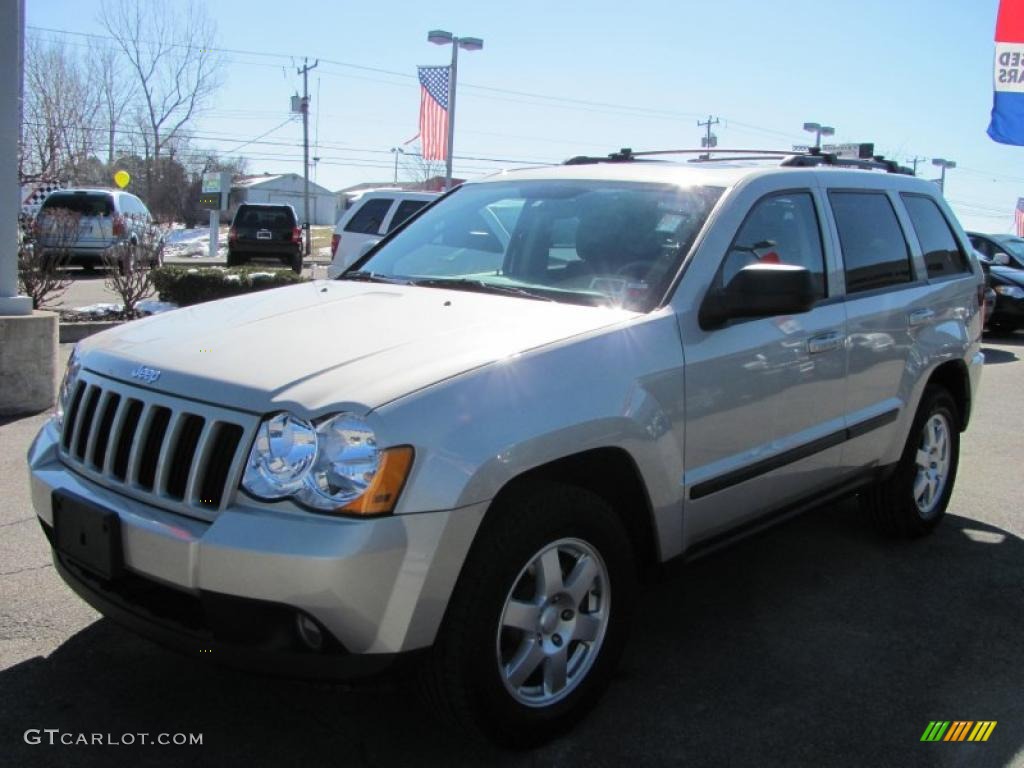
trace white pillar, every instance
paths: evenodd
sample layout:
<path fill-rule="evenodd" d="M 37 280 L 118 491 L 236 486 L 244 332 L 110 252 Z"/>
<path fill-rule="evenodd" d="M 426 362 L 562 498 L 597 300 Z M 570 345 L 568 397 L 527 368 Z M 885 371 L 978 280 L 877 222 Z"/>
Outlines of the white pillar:
<path fill-rule="evenodd" d="M 17 260 L 18 212 L 20 208 L 20 192 L 17 163 L 21 116 L 22 75 L 25 15 L 24 0 L 0 0 L 1 16 L 9 21 L 0 25 L 0 316 L 28 315 L 32 313 L 31 298 L 18 295 Z"/>
<path fill-rule="evenodd" d="M 211 209 L 210 214 L 208 256 L 215 259 L 218 255 L 219 243 L 220 210 L 215 209 Z"/>

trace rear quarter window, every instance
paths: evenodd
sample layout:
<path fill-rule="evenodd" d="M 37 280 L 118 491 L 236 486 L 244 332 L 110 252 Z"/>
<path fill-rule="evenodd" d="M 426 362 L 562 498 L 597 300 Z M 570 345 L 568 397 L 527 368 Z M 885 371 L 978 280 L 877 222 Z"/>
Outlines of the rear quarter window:
<path fill-rule="evenodd" d="M 968 272 L 969 268 L 966 255 L 962 253 L 950 226 L 942 212 L 934 201 L 923 195 L 904 193 L 901 196 L 921 246 L 929 278 L 941 277 Z"/>
<path fill-rule="evenodd" d="M 913 278 L 909 249 L 894 209 L 887 195 L 883 192 L 829 191 L 829 200 L 836 222 L 844 264 L 846 291 L 850 294 L 894 286 L 911 282 Z"/>
<path fill-rule="evenodd" d="M 345 227 L 343 231 L 367 234 L 379 234 L 384 220 L 394 200 L 390 198 L 373 198 L 364 202 L 356 211 Z"/>
<path fill-rule="evenodd" d="M 428 201 L 420 200 L 402 200 L 399 204 L 393 216 L 388 228 L 389 232 L 395 229 L 415 213 L 424 207 Z"/>

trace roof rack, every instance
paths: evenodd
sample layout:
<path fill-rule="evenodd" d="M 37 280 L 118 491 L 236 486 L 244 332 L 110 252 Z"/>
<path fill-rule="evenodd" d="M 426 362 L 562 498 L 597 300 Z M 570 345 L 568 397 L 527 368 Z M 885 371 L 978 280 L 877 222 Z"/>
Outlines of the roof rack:
<path fill-rule="evenodd" d="M 912 170 L 880 155 L 867 158 L 853 158 L 841 157 L 833 153 L 822 152 L 819 148 L 811 147 L 806 153 L 783 150 L 739 149 L 692 149 L 652 150 L 635 152 L 629 148 L 623 148 L 604 157 L 590 156 L 577 156 L 564 161 L 564 165 L 577 165 L 642 161 L 656 156 L 671 155 L 698 155 L 687 162 L 717 162 L 732 159 L 759 160 L 780 160 L 780 167 L 810 167 L 824 165 L 872 170 L 883 170 L 889 173 L 915 176 Z"/>

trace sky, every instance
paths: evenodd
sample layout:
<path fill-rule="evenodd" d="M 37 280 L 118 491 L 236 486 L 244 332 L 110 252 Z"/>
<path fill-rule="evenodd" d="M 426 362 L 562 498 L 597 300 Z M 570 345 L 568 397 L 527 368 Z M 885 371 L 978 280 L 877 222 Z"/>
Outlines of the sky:
<path fill-rule="evenodd" d="M 946 196 L 965 229 L 1011 232 L 1016 199 L 1024 196 L 1024 147 L 996 144 L 986 134 L 992 103 L 993 40 L 998 0 L 774 0 L 658 1 L 514 2 L 362 2 L 310 0 L 297 4 L 258 0 L 209 0 L 203 5 L 216 27 L 225 83 L 192 127 L 194 145 L 247 156 L 251 173 L 302 173 L 302 125 L 289 114 L 291 96 L 302 91 L 297 66 L 320 61 L 310 73 L 312 155 L 319 158 L 311 177 L 332 191 L 365 181 L 390 182 L 394 173 L 392 149 L 417 134 L 419 95 L 416 65 L 449 63 L 452 48 L 428 43 L 427 30 L 440 29 L 484 39 L 483 51 L 460 52 L 455 137 L 455 175 L 469 179 L 524 162 L 557 162 L 577 154 L 604 154 L 626 146 L 635 150 L 699 147 L 704 130 L 695 124 L 713 115 L 719 147 L 781 149 L 814 140 L 801 126 L 811 121 L 836 127 L 835 142 L 875 142 L 876 151 L 906 163 L 919 157 L 918 176 L 937 178 L 932 158 L 954 159 L 958 167 L 946 173 Z M 64 41 L 80 53 L 108 43 L 98 19 L 100 3 L 77 0 L 27 0 L 28 35 Z"/>

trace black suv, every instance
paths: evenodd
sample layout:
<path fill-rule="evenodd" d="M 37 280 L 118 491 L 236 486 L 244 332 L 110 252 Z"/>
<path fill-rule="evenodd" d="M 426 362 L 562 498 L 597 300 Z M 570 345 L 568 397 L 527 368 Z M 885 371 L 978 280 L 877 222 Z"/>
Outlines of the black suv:
<path fill-rule="evenodd" d="M 238 207 L 229 231 L 227 263 L 229 267 L 242 265 L 255 258 L 275 258 L 290 266 L 295 273 L 302 273 L 302 234 L 294 209 L 290 205 L 256 204 L 245 203 Z"/>

